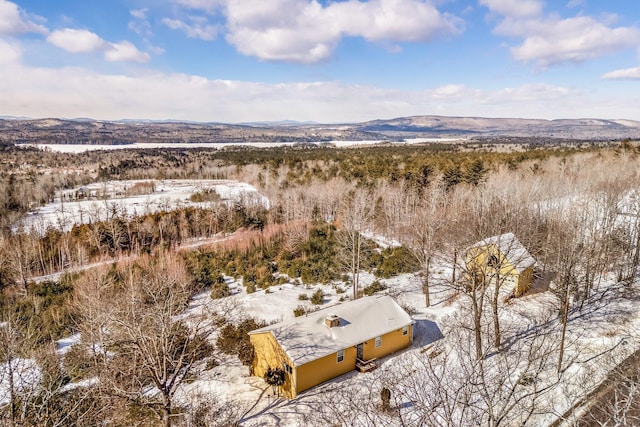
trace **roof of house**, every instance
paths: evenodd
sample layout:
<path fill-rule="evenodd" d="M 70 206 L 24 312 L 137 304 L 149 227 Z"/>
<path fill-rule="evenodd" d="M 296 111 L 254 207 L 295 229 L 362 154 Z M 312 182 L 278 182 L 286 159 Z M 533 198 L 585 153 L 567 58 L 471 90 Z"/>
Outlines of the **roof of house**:
<path fill-rule="evenodd" d="M 506 258 L 509 263 L 520 273 L 532 266 L 536 263 L 536 261 L 513 233 L 507 233 L 487 238 L 474 244 L 470 248 L 482 247 L 490 245 L 495 245 L 498 249 Z"/>
<path fill-rule="evenodd" d="M 391 296 L 370 296 L 340 304 L 299 317 L 249 332 L 253 334 L 271 332 L 296 367 L 312 361 L 393 331 L 414 323 L 411 317 Z M 325 324 L 325 318 L 332 315 L 339 316 L 341 325 L 330 328 Z"/>

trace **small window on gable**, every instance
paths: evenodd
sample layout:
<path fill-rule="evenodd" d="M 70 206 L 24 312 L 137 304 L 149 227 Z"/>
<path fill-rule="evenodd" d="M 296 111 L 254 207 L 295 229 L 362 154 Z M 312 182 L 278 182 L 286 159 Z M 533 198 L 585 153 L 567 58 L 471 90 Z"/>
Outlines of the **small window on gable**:
<path fill-rule="evenodd" d="M 408 326 L 404 326 L 402 330 L 402 335 L 404 336 L 408 334 Z"/>
<path fill-rule="evenodd" d="M 500 264 L 498 257 L 496 255 L 492 255 L 488 258 L 487 265 L 490 267 L 495 269 L 499 268 L 499 264 Z"/>
<path fill-rule="evenodd" d="M 376 338 L 375 336 L 375 347 L 377 348 L 381 346 L 381 336 L 377 336 Z"/>
<path fill-rule="evenodd" d="M 339 363 L 343 361 L 344 359 L 344 350 L 339 350 L 337 353 L 337 363 Z"/>

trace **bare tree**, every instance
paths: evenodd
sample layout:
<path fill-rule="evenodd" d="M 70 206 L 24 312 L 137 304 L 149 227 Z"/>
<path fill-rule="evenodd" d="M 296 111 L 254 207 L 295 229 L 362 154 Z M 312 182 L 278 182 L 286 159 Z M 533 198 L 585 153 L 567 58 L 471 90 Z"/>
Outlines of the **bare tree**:
<path fill-rule="evenodd" d="M 445 332 L 445 339 L 409 356 L 387 373 L 384 382 L 391 384 L 392 395 L 397 394 L 405 409 L 401 415 L 404 425 L 414 426 L 505 425 L 525 425 L 536 422 L 534 416 L 549 410 L 545 405 L 547 395 L 560 380 L 543 374 L 553 367 L 557 336 L 546 327 L 547 319 L 543 316 L 527 327 L 510 323 L 508 330 L 512 333 L 508 352 L 496 352 L 482 359 L 475 358 L 469 330 L 463 325 L 467 322 L 463 316 L 459 318 L 451 318 Z"/>
<path fill-rule="evenodd" d="M 171 425 L 175 407 L 174 396 L 184 381 L 192 372 L 196 363 L 209 355 L 212 349 L 207 339 L 213 328 L 212 322 L 205 316 L 187 319 L 181 317 L 188 303 L 191 293 L 190 283 L 183 264 L 178 256 L 163 254 L 154 258 L 145 258 L 127 267 L 113 286 L 108 283 L 98 283 L 78 294 L 77 304 L 83 316 L 81 327 L 92 339 L 98 338 L 102 341 L 84 341 L 85 346 L 102 348 L 110 354 L 95 359 L 101 387 L 105 393 L 148 408 L 154 412 L 166 427 Z"/>
<path fill-rule="evenodd" d="M 361 265 L 361 258 L 363 251 L 363 233 L 369 231 L 374 212 L 373 205 L 373 196 L 371 192 L 363 189 L 356 189 L 349 193 L 344 200 L 342 205 L 340 217 L 341 227 L 341 231 L 338 238 L 342 249 L 342 260 L 350 272 L 353 284 L 353 298 L 358 299 L 359 283 L 359 277 Z"/>
<path fill-rule="evenodd" d="M 442 249 L 440 240 L 442 229 L 448 221 L 447 217 L 449 208 L 447 194 L 439 187 L 434 186 L 425 190 L 413 208 L 408 219 L 406 227 L 399 231 L 399 236 L 404 245 L 409 248 L 419 262 L 422 268 L 422 282 L 426 308 L 431 305 L 429 287 L 432 262 L 437 253 Z"/>

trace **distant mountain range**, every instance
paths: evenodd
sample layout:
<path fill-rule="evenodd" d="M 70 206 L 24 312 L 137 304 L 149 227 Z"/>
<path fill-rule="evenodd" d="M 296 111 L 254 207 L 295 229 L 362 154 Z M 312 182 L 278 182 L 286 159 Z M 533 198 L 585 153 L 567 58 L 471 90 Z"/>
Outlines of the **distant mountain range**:
<path fill-rule="evenodd" d="M 104 121 L 89 119 L 42 119 L 8 118 L 0 119 L 0 143 L 31 143 L 102 144 L 161 143 L 282 142 L 322 142 L 347 140 L 398 141 L 408 138 L 486 138 L 509 137 L 588 140 L 640 139 L 640 121 L 592 119 L 570 119 L 548 120 L 499 118 L 428 116 L 414 116 L 383 120 L 375 120 L 361 123 L 343 124 L 323 124 L 291 121 L 236 124 L 134 120 Z"/>

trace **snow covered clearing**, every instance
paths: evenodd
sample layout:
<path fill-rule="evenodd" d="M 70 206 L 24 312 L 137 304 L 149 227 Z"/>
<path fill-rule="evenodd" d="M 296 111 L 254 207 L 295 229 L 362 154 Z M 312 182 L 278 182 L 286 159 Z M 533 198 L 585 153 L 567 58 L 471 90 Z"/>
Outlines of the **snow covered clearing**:
<path fill-rule="evenodd" d="M 57 201 L 30 212 L 24 221 L 24 227 L 44 233 L 50 226 L 67 232 L 75 225 L 99 222 L 115 218 L 131 218 L 136 216 L 188 207 L 207 207 L 211 204 L 207 202 L 194 202 L 190 200 L 191 196 L 201 191 L 212 190 L 219 195 L 222 203 L 231 204 L 237 202 L 245 203 L 249 205 L 261 205 L 268 209 L 270 204 L 268 198 L 258 192 L 256 188 L 246 183 L 229 180 L 130 180 L 126 181 L 110 181 L 91 184 L 71 191 L 65 190 L 66 195 L 80 193 L 85 194 L 88 200 L 63 201 L 59 196 Z M 154 187 L 149 194 L 126 196 L 127 191 L 136 185 L 152 183 Z"/>

